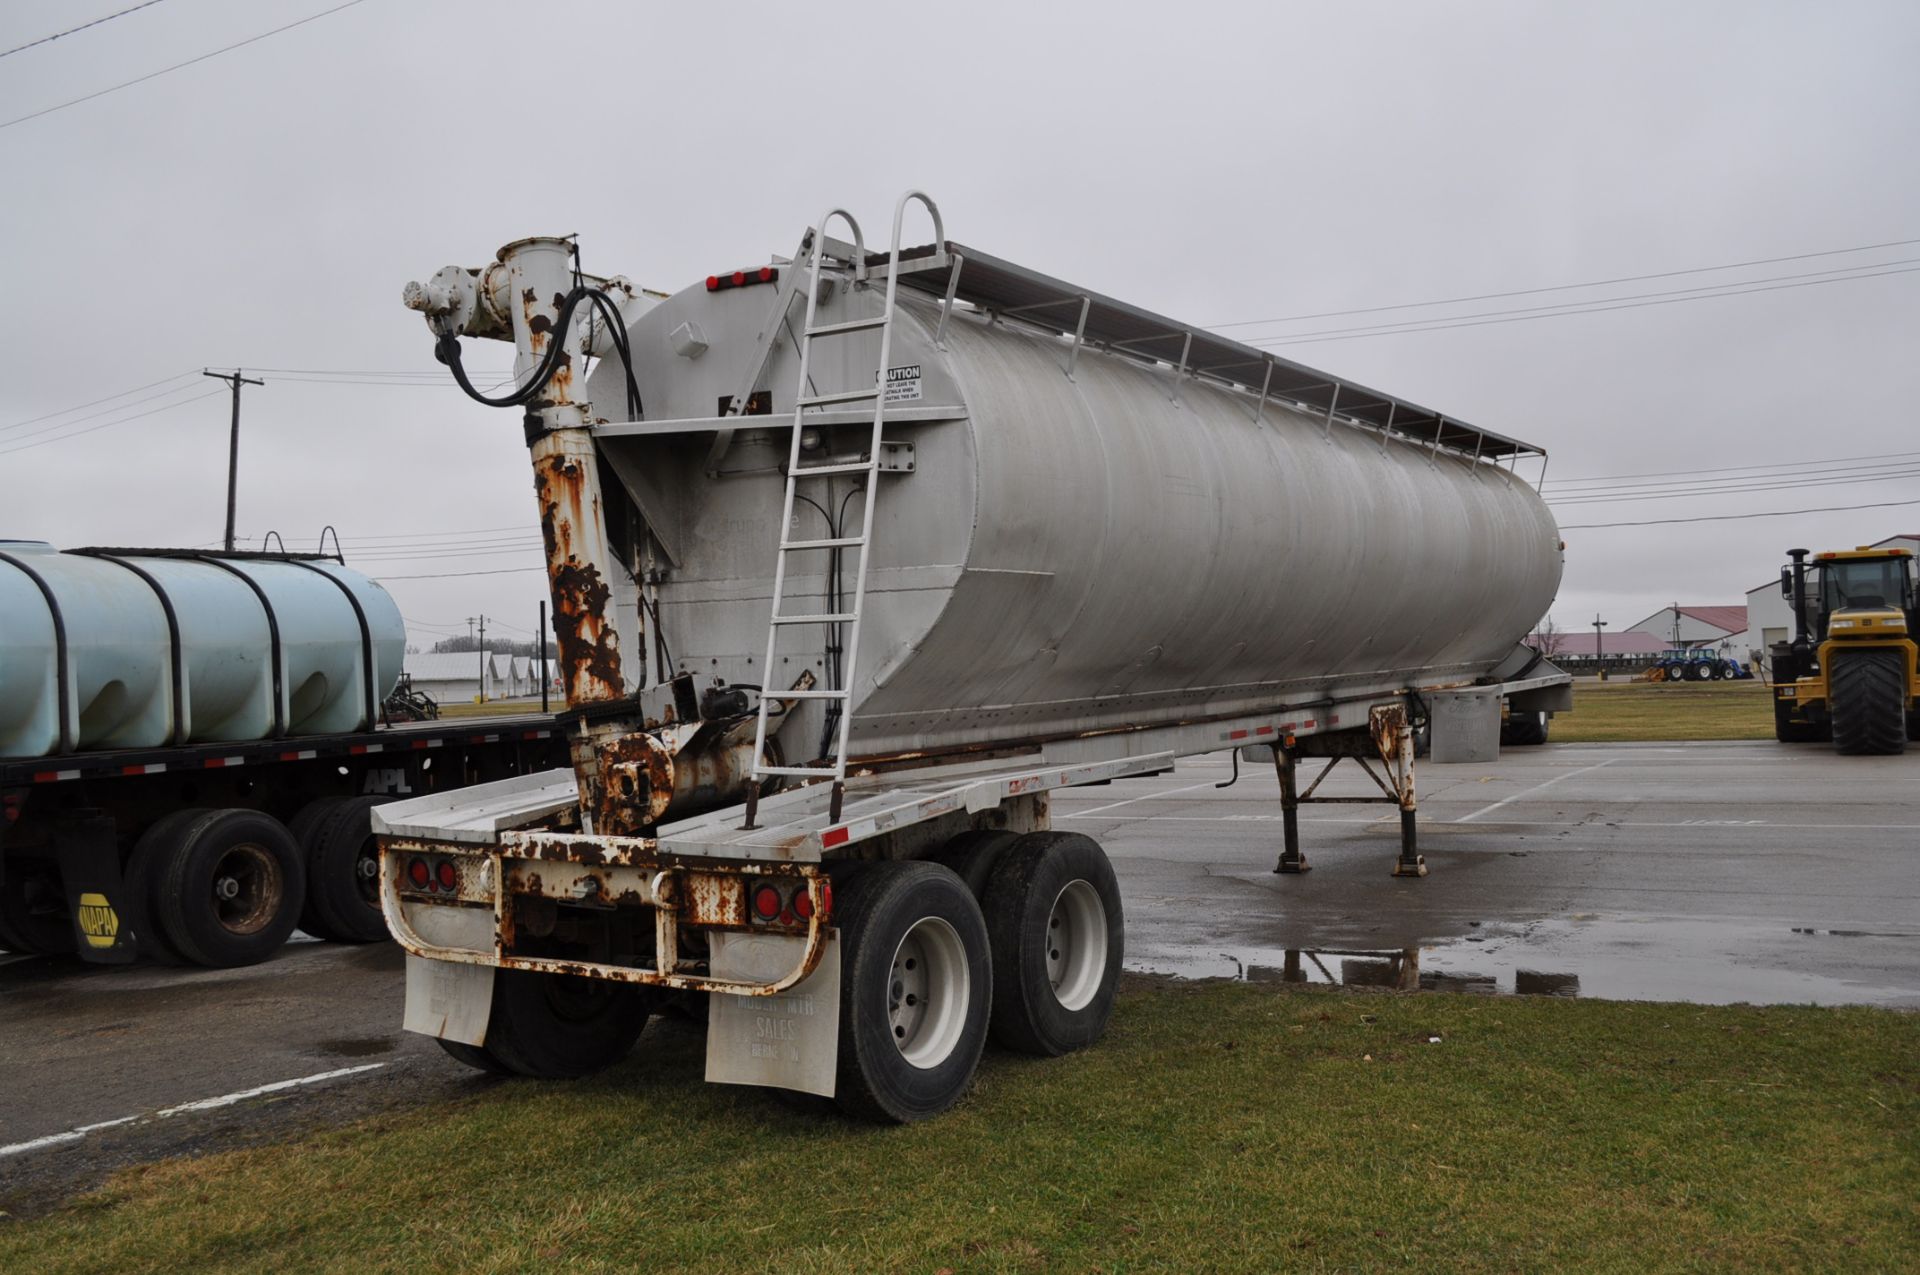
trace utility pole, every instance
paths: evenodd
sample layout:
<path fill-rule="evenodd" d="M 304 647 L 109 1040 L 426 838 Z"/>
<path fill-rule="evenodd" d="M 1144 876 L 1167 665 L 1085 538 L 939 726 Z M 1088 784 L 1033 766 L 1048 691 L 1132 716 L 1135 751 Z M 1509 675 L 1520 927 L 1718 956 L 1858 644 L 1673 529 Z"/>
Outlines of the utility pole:
<path fill-rule="evenodd" d="M 549 712 L 549 696 L 547 654 L 547 604 L 544 600 L 539 603 L 539 618 L 536 633 L 536 641 L 538 649 L 538 662 L 541 690 L 541 710 L 543 714 Z"/>
<path fill-rule="evenodd" d="M 1596 639 L 1595 652 L 1596 664 L 1603 660 L 1602 637 L 1601 630 L 1608 625 L 1597 613 L 1592 625 L 1595 629 Z"/>
<path fill-rule="evenodd" d="M 224 548 L 230 554 L 235 548 L 235 526 L 237 491 L 237 465 L 240 419 L 241 386 L 247 384 L 263 386 L 264 380 L 243 377 L 237 367 L 231 375 L 204 371 L 202 375 L 230 383 L 232 390 L 232 407 Z"/>
<path fill-rule="evenodd" d="M 486 617 L 482 613 L 479 617 L 479 700 L 484 703 L 486 699 L 486 678 L 487 664 L 485 644 L 485 627 Z"/>
<path fill-rule="evenodd" d="M 1677 600 L 1672 604 L 1673 616 L 1673 646 L 1678 649 L 1681 644 L 1681 613 Z"/>

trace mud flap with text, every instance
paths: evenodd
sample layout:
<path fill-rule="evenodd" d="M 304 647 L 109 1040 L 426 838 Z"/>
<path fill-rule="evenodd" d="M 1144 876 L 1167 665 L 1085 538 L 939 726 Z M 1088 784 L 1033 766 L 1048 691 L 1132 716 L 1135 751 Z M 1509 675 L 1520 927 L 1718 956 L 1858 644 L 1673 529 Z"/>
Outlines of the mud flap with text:
<path fill-rule="evenodd" d="M 406 959 L 406 993 L 403 1026 L 406 1030 L 475 1046 L 483 1046 L 490 1015 L 491 996 L 495 971 L 492 966 L 432 960 L 410 955 Z"/>
<path fill-rule="evenodd" d="M 839 939 L 835 930 L 814 972 L 782 995 L 750 996 L 714 993 L 709 1000 L 706 1076 L 708 1082 L 776 1087 L 829 1097 L 834 1094 L 837 1063 L 839 999 Z M 716 978 L 774 981 L 794 968 L 805 948 L 804 937 L 713 932 L 711 936 L 711 969 Z"/>

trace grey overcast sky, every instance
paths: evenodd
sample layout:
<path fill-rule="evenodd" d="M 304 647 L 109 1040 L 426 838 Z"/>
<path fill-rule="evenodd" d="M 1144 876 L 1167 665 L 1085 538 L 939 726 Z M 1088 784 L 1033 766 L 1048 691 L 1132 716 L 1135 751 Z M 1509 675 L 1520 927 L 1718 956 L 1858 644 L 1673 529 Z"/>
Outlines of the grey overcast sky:
<path fill-rule="evenodd" d="M 1264 339 L 1420 320 L 1426 329 L 1275 345 L 1290 357 L 1385 388 L 1550 450 L 1547 487 L 1569 542 L 1558 623 L 1629 625 L 1669 602 L 1730 604 L 1774 573 L 1786 546 L 1834 547 L 1920 530 L 1920 272 L 1920 6 L 1913 3 L 1314 3 L 619 4 L 368 0 L 219 56 L 36 118 L 21 118 L 319 13 L 338 0 L 169 0 L 0 59 L 5 305 L 0 314 L 0 534 L 72 544 L 216 544 L 223 525 L 227 401 L 200 368 L 290 369 L 247 391 L 238 527 L 307 548 L 332 523 L 355 564 L 386 579 L 422 646 L 484 611 L 502 636 L 529 636 L 542 588 L 529 473 L 515 415 L 471 404 L 437 377 L 424 325 L 398 304 L 401 284 L 528 234 L 580 233 L 586 267 L 671 292 L 718 268 L 792 251 L 808 218 L 835 202 L 878 221 L 907 185 L 933 193 L 955 238 L 1110 294 L 1201 324 L 1280 319 L 1826 253 L 1772 264 L 1515 297 L 1231 328 Z M 0 12 L 0 50 L 130 7 L 134 0 L 11 0 Z M 1668 484 L 1700 472 L 1744 490 L 1630 501 L 1574 481 L 1647 473 Z M 1861 511 L 1605 529 L 1573 525 L 1883 503 Z M 1766 289 L 1699 300 L 1648 296 L 1727 284 Z M 1619 309 L 1506 313 L 1613 299 Z M 164 383 L 69 414 L 35 419 L 156 382 Z M 506 366 L 500 346 L 473 361 Z"/>

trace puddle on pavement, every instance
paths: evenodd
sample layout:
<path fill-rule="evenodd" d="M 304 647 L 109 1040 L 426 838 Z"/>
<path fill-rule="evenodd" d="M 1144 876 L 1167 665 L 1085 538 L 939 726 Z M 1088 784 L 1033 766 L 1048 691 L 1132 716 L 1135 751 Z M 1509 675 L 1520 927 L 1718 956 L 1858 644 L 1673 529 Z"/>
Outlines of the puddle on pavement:
<path fill-rule="evenodd" d="M 1920 988 L 1906 979 L 1920 933 L 1834 930 L 1800 927 L 1584 916 L 1515 926 L 1489 924 L 1457 937 L 1398 948 L 1274 948 L 1223 943 L 1185 946 L 1150 941 L 1131 944 L 1126 966 L 1135 972 L 1259 982 L 1360 986 L 1484 995 L 1537 995 L 1718 1004 L 1747 1003 L 1920 1005 Z M 1904 957 L 1883 961 L 1858 945 L 1863 941 L 1902 945 Z M 1806 944 L 1821 939 L 1853 944 L 1813 951 Z"/>

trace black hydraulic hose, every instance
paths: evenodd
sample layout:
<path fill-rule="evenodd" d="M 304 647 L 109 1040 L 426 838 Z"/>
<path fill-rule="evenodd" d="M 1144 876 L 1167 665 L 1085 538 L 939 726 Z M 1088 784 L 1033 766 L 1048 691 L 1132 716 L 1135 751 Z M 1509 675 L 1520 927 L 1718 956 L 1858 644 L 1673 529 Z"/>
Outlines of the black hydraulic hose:
<path fill-rule="evenodd" d="M 450 369 L 457 383 L 471 399 L 491 407 L 512 407 L 526 404 L 545 388 L 557 369 L 564 352 L 564 339 L 576 310 L 582 301 L 589 301 L 607 318 L 613 344 L 623 363 L 629 411 L 632 418 L 639 419 L 642 408 L 624 324 L 611 298 L 601 290 L 578 285 L 563 297 L 547 350 L 528 381 L 508 394 L 496 397 L 484 394 L 473 385 L 464 368 L 458 335 L 451 331 L 440 334 L 435 342 L 435 358 Z"/>

